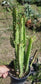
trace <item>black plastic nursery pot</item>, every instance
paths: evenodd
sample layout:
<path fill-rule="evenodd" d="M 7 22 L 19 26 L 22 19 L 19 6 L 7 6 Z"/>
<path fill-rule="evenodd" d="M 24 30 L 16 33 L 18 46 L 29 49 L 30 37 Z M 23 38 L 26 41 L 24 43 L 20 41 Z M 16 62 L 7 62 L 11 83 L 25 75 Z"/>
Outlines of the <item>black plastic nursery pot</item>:
<path fill-rule="evenodd" d="M 27 78 L 32 74 L 36 73 L 33 69 L 31 72 L 30 63 L 29 66 L 28 74 L 22 78 L 18 78 L 13 76 L 13 74 L 9 72 L 9 75 L 11 79 L 11 84 L 24 84 Z M 11 61 L 11 64 L 10 62 L 9 67 L 13 68 L 13 61 Z"/>
<path fill-rule="evenodd" d="M 29 70 L 29 72 L 25 77 L 21 78 L 17 78 L 11 75 L 13 74 L 9 73 L 9 75 L 11 78 L 11 84 L 24 84 L 26 80 L 30 74 L 31 72 Z"/>
<path fill-rule="evenodd" d="M 36 71 L 32 70 L 31 69 L 29 66 L 28 74 L 22 78 L 17 78 L 12 75 L 13 74 L 9 72 L 9 76 L 11 77 L 11 84 L 24 84 L 28 77 L 32 74 L 32 75 L 36 73 Z"/>
<path fill-rule="evenodd" d="M 28 77 L 31 73 L 30 69 L 30 65 L 29 67 L 28 74 L 22 78 L 18 78 L 13 76 L 12 72 L 9 72 L 9 75 L 11 79 L 11 84 L 24 84 L 24 83 Z M 12 69 L 14 65 L 12 60 L 8 67 L 10 67 Z"/>

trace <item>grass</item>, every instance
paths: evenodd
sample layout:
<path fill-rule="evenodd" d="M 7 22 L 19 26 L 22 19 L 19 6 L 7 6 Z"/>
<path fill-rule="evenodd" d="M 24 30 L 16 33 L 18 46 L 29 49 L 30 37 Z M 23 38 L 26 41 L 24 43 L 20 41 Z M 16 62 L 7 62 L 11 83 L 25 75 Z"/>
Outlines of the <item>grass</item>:
<path fill-rule="evenodd" d="M 8 65 L 10 63 L 6 62 L 0 61 L 0 65 Z"/>

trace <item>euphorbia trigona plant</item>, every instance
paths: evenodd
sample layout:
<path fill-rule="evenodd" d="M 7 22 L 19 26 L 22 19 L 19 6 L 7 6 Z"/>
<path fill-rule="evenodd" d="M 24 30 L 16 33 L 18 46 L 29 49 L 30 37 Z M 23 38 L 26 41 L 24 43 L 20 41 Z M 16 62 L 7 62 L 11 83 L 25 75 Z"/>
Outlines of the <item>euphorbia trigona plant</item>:
<path fill-rule="evenodd" d="M 12 12 L 13 18 L 13 31 L 14 39 L 15 51 L 15 55 L 14 64 L 14 68 L 16 72 L 18 71 L 19 74 L 18 75 L 20 78 L 23 77 L 23 74 L 28 72 L 29 66 L 29 62 L 31 51 L 33 39 L 31 38 L 28 39 L 28 43 L 29 42 L 27 50 L 25 52 L 27 39 L 26 36 L 25 22 L 25 17 L 18 17 L 18 12 L 17 8 L 13 8 L 13 14 Z M 17 75 L 17 73 L 15 74 Z"/>

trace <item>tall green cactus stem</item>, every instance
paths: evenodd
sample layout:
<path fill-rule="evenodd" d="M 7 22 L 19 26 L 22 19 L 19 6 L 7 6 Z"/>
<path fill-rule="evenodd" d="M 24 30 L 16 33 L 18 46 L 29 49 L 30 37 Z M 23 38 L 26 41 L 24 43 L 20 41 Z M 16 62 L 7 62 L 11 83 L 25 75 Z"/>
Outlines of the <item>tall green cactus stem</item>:
<path fill-rule="evenodd" d="M 29 60 L 31 52 L 32 44 L 32 37 L 31 39 L 30 37 L 29 42 L 26 55 L 26 70 L 25 71 L 27 72 L 29 68 Z"/>
<path fill-rule="evenodd" d="M 19 47 L 18 49 L 19 43 L 19 29 L 18 18 L 18 11 L 16 7 L 16 27 L 15 38 L 15 48 L 16 58 L 16 62 L 17 70 L 19 65 L 19 60 L 18 58 L 19 54 L 18 56 Z"/>
<path fill-rule="evenodd" d="M 15 37 L 16 29 L 16 25 L 18 21 L 17 19 L 18 17 L 18 12 L 17 8 L 13 7 L 13 13 L 12 11 L 13 21 L 13 33 L 14 39 L 15 41 Z"/>
<path fill-rule="evenodd" d="M 17 71 L 17 67 L 18 61 L 17 53 L 18 49 L 17 51 L 18 48 L 17 47 L 19 43 L 19 30 L 18 21 L 17 17 L 18 19 L 18 12 L 17 8 L 13 7 L 13 14 L 12 12 L 13 20 L 13 31 L 14 41 L 15 49 L 15 53 L 16 53 L 14 62 L 15 70 L 16 71 Z"/>
<path fill-rule="evenodd" d="M 24 20 L 25 22 L 24 18 L 21 18 L 21 24 L 20 35 L 20 39 L 19 52 L 19 61 L 20 73 L 20 78 L 23 74 L 23 68 L 24 64 L 23 66 L 24 62 L 24 57 L 25 45 L 25 27 Z"/>
<path fill-rule="evenodd" d="M 14 6 L 13 8 L 12 14 L 13 20 L 13 33 L 14 41 L 15 43 L 15 38 L 16 26 L 16 10 Z M 16 72 L 16 60 L 14 58 L 14 66 Z"/>

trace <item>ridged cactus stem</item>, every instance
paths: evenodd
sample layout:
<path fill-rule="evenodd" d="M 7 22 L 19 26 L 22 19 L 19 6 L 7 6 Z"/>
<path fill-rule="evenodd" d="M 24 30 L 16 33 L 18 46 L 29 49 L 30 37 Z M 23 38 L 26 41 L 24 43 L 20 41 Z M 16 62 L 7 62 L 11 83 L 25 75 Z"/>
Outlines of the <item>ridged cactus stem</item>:
<path fill-rule="evenodd" d="M 21 18 L 21 22 L 20 35 L 20 39 L 19 52 L 19 63 L 20 71 L 20 75 L 18 76 L 22 77 L 23 73 L 23 68 L 24 64 L 23 66 L 24 62 L 24 57 L 25 45 L 25 29 L 24 18 Z"/>
<path fill-rule="evenodd" d="M 14 61 L 15 71 L 17 71 L 18 58 L 17 56 L 18 52 L 17 54 L 18 48 L 19 47 L 17 47 L 19 43 L 19 30 L 18 21 L 17 17 L 18 19 L 18 12 L 17 8 L 13 7 L 13 14 L 12 12 L 13 20 L 13 33 L 14 39 L 15 51 L 15 60 Z"/>
<path fill-rule="evenodd" d="M 32 44 L 32 37 L 31 39 L 30 37 L 29 42 L 26 55 L 26 68 L 25 72 L 27 72 L 29 68 L 29 61 L 31 52 Z"/>

